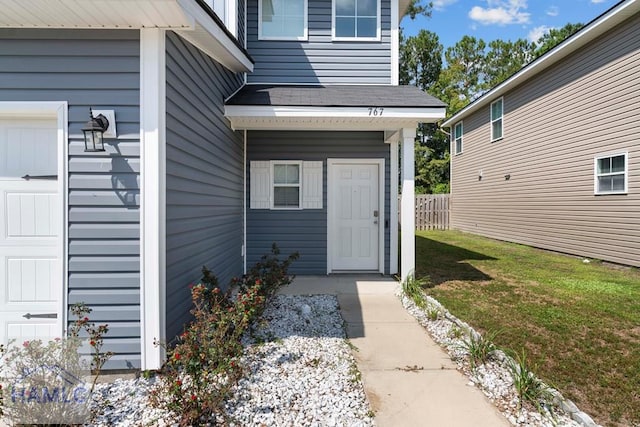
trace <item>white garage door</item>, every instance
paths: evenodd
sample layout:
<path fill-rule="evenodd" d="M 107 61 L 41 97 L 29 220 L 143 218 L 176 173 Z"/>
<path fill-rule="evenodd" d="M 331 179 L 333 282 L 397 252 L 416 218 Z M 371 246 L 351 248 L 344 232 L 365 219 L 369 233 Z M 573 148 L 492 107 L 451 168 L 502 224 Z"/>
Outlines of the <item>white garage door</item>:
<path fill-rule="evenodd" d="M 61 217 L 60 198 L 58 192 L 57 176 L 58 170 L 57 123 L 55 118 L 0 118 L 0 343 L 15 339 L 17 343 L 37 338 L 46 340 L 60 335 L 62 330 L 58 316 L 62 289 L 58 241 Z"/>

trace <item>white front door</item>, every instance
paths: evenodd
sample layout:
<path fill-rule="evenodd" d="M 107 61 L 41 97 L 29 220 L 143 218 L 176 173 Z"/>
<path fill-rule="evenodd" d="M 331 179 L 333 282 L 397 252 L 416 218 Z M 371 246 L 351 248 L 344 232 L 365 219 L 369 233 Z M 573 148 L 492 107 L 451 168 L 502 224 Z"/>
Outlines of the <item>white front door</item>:
<path fill-rule="evenodd" d="M 381 236 L 381 209 L 380 182 L 381 168 L 379 163 L 345 163 L 330 163 L 329 179 L 330 191 L 330 198 L 328 202 L 330 213 L 329 227 L 330 271 L 354 270 L 359 271 L 380 271 Z"/>
<path fill-rule="evenodd" d="M 62 330 L 59 315 L 62 284 L 60 265 L 59 243 L 61 202 L 57 184 L 58 164 L 58 126 L 56 118 L 14 118 L 0 117 L 0 344 L 15 340 L 19 343 L 37 338 L 45 340 L 58 336 Z"/>

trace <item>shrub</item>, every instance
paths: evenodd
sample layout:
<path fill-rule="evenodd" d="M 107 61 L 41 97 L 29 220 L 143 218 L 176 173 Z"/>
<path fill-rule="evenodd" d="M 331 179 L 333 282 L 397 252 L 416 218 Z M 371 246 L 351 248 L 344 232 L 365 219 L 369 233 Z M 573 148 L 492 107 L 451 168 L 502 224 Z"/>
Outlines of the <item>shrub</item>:
<path fill-rule="evenodd" d="M 542 413 L 542 405 L 549 405 L 553 400 L 553 395 L 550 388 L 539 379 L 530 369 L 527 361 L 524 349 L 521 354 L 513 354 L 511 360 L 507 363 L 513 379 L 514 386 L 520 400 L 520 405 L 525 402 L 532 404 Z"/>
<path fill-rule="evenodd" d="M 59 338 L 46 342 L 39 340 L 24 341 L 20 346 L 11 342 L 9 347 L 0 346 L 0 358 L 4 359 L 1 369 L 2 392 L 6 393 L 0 401 L 0 414 L 8 416 L 14 422 L 20 424 L 38 424 L 83 423 L 90 420 L 89 400 L 102 368 L 113 353 L 102 351 L 104 335 L 108 332 L 108 325 L 96 325 L 87 317 L 92 310 L 82 303 L 71 305 L 70 312 L 78 318 L 70 324 L 65 338 Z M 93 380 L 88 390 L 82 377 L 88 372 L 93 374 Z M 82 348 L 85 341 L 89 349 L 88 358 L 82 354 Z"/>
<path fill-rule="evenodd" d="M 466 339 L 463 340 L 461 346 L 468 354 L 472 369 L 474 369 L 488 360 L 491 353 L 497 349 L 494 343 L 495 338 L 499 335 L 500 331 L 489 331 L 484 337 L 476 333 L 470 332 Z"/>
<path fill-rule="evenodd" d="M 170 410 L 180 418 L 180 425 L 198 425 L 210 421 L 213 416 L 223 414 L 224 401 L 231 396 L 232 390 L 244 373 L 241 358 L 243 351 L 241 339 L 252 323 L 264 310 L 268 302 L 280 287 L 291 283 L 293 277 L 287 274 L 290 264 L 298 257 L 297 252 L 283 261 L 278 260 L 279 250 L 274 243 L 271 255 L 265 255 L 242 279 L 233 279 L 226 292 L 221 289 L 214 274 L 205 267 L 201 283 L 191 287 L 193 321 L 188 324 L 175 345 L 167 350 L 167 359 L 160 373 L 161 379 L 151 398 L 154 405 Z"/>

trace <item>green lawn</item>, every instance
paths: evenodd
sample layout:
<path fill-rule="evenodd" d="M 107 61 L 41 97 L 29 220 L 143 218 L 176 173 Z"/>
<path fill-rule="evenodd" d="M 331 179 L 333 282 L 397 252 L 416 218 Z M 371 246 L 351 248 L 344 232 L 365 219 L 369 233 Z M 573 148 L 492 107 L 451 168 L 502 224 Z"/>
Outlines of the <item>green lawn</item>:
<path fill-rule="evenodd" d="M 498 346 L 520 352 L 524 348 L 533 370 L 544 380 L 558 389 L 598 422 L 605 425 L 640 425 L 640 271 L 636 268 L 619 267 L 596 261 L 584 264 L 582 259 L 452 231 L 417 232 L 417 277 L 429 276 L 430 286 L 426 292 L 436 298 L 455 315 L 481 332 L 492 330 L 502 331 L 495 341 Z"/>

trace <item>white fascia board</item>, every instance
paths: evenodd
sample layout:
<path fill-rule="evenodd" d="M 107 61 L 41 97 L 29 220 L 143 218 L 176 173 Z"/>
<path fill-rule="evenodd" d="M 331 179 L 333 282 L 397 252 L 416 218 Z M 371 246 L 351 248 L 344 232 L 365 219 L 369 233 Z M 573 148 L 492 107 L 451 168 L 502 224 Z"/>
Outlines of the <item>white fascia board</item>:
<path fill-rule="evenodd" d="M 176 32 L 211 57 L 230 70 L 236 72 L 253 72 L 253 64 L 250 58 L 237 46 L 235 42 L 224 29 L 219 26 L 201 7 L 192 0 L 177 0 L 186 13 L 194 19 L 195 23 L 194 27 L 189 30 L 180 30 Z"/>
<path fill-rule="evenodd" d="M 579 31 L 531 63 L 527 65 L 508 79 L 483 95 L 443 123 L 441 127 L 449 127 L 454 123 L 483 107 L 527 80 L 558 62 L 567 56 L 595 39 L 607 31 L 640 11 L 640 0 L 629 0 L 616 6 L 590 23 Z"/>
<path fill-rule="evenodd" d="M 225 107 L 225 116 L 230 119 L 234 117 L 254 117 L 258 118 L 262 117 L 291 118 L 341 118 L 346 119 L 350 118 L 393 119 L 424 119 L 428 120 L 444 118 L 446 111 L 444 107 L 422 108 L 414 107 L 410 108 L 373 106 L 369 107 L 304 107 L 282 106 L 254 106 L 230 105 Z M 376 108 L 378 112 L 373 112 Z"/>

